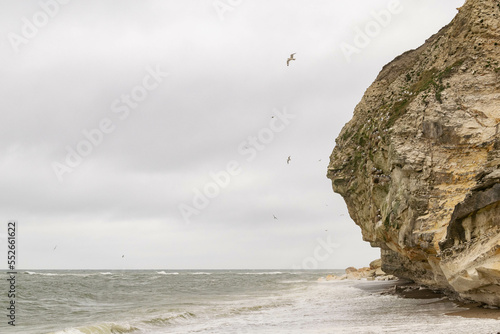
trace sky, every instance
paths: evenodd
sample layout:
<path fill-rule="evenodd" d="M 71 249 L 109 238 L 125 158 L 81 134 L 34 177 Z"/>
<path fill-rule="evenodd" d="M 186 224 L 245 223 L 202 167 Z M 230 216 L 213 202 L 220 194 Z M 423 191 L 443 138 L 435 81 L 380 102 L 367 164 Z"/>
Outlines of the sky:
<path fill-rule="evenodd" d="M 344 124 L 350 120 L 353 110 L 384 65 L 407 50 L 417 48 L 453 18 L 465 0 L 369 0 L 347 1 L 317 0 L 121 0 L 61 0 L 15 1 L 0 0 L 0 52 L 3 56 L 0 65 L 0 247 L 5 253 L 0 269 L 6 269 L 8 221 L 16 220 L 16 269 L 328 269 L 366 266 L 381 253 L 362 240 L 360 228 L 351 220 L 341 196 L 333 192 L 326 171 L 335 140 Z M 286 64 L 292 52 L 295 59 Z"/>

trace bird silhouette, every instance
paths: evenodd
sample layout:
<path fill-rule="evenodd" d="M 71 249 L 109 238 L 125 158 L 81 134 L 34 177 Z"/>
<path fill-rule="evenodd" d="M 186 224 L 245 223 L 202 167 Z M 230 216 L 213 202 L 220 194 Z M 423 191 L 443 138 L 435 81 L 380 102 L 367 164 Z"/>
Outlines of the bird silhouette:
<path fill-rule="evenodd" d="M 287 161 L 287 163 L 288 165 L 291 160 L 291 156 L 288 156 Z"/>
<path fill-rule="evenodd" d="M 57 244 L 53 249 L 53 251 L 57 248 Z"/>
<path fill-rule="evenodd" d="M 297 53 L 292 53 L 288 59 L 287 60 L 287 66 L 289 66 L 289 62 L 292 60 L 297 60 L 293 57 L 295 56 L 293 55 Z"/>
<path fill-rule="evenodd" d="M 122 255 L 122 258 L 124 258 L 124 255 Z"/>
<path fill-rule="evenodd" d="M 277 220 L 278 218 L 274 215 L 273 214 L 273 218 Z"/>

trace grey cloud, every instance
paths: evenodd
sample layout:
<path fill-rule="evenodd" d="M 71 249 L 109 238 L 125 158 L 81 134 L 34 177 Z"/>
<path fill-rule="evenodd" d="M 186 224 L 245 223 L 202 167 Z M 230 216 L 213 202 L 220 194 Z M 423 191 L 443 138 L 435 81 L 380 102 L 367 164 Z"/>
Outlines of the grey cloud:
<path fill-rule="evenodd" d="M 343 200 L 333 193 L 325 176 L 328 158 L 340 129 L 350 118 L 356 104 L 384 64 L 411 47 L 415 47 L 451 19 L 463 0 L 410 2 L 401 0 L 405 10 L 348 64 L 339 47 L 342 42 L 352 43 L 353 29 L 371 20 L 370 11 L 386 8 L 388 1 L 335 2 L 331 1 L 246 1 L 227 13 L 221 22 L 212 1 L 73 1 L 61 7 L 58 13 L 15 53 L 7 37 L 10 32 L 21 33 L 22 17 L 31 18 L 40 8 L 39 1 L 2 1 L 0 50 L 5 57 L 0 66 L 0 96 L 2 104 L 0 131 L 0 218 L 20 220 L 24 266 L 42 268 L 259 268 L 288 267 L 311 255 L 317 238 L 328 229 L 343 246 L 321 266 L 334 267 L 369 263 L 378 253 L 362 242 L 359 228 L 348 218 Z M 237 161 L 242 171 L 186 225 L 179 211 L 178 204 L 192 205 L 194 191 L 213 181 L 209 173 L 224 171 L 229 161 Z M 59 182 L 51 163 L 65 163 L 68 145 L 73 150 L 86 138 L 82 131 L 95 129 L 107 117 L 115 127 L 86 157 Z M 113 103 L 142 83 L 149 66 L 170 73 L 124 120 L 113 109 Z M 297 117 L 273 138 L 252 160 L 238 149 L 241 142 L 250 147 L 248 140 L 270 126 L 274 108 L 290 112 Z M 422 19 L 414 15 L 426 16 L 426 31 L 414 24 Z M 297 60 L 287 67 L 286 58 L 295 51 Z M 127 251 L 127 262 L 115 262 L 117 256 Z M 55 242 L 65 253 L 51 252 Z"/>

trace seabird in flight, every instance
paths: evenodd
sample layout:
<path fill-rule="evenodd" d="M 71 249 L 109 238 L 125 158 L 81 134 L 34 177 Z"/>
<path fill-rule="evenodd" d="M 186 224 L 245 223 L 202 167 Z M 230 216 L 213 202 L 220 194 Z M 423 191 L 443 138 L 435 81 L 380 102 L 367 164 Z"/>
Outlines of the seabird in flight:
<path fill-rule="evenodd" d="M 289 62 L 292 60 L 297 60 L 293 57 L 295 56 L 293 55 L 297 53 L 292 53 L 288 59 L 287 60 L 287 66 L 289 66 Z"/>
<path fill-rule="evenodd" d="M 291 156 L 288 156 L 287 161 L 287 163 L 288 165 L 291 160 Z"/>

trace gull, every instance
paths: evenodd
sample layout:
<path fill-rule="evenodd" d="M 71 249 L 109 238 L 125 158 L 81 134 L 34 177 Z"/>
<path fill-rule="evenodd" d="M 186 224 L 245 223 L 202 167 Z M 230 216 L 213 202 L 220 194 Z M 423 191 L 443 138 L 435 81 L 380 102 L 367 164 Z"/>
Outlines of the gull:
<path fill-rule="evenodd" d="M 289 62 L 292 60 L 297 60 L 293 57 L 295 56 L 293 55 L 297 53 L 292 53 L 288 59 L 287 60 L 287 66 L 289 66 Z"/>
<path fill-rule="evenodd" d="M 291 156 L 288 156 L 287 161 L 287 163 L 288 165 L 291 160 Z"/>
<path fill-rule="evenodd" d="M 273 217 L 274 219 L 278 219 L 274 214 Z"/>

